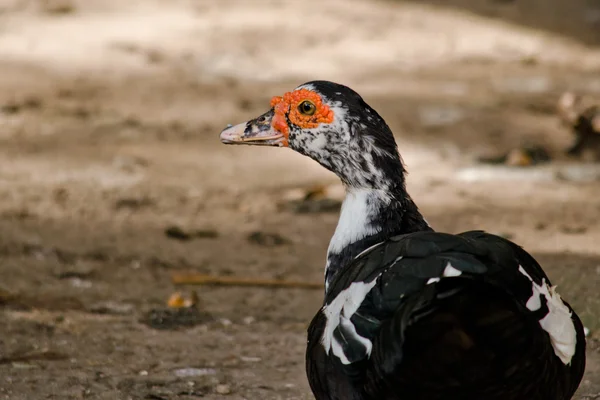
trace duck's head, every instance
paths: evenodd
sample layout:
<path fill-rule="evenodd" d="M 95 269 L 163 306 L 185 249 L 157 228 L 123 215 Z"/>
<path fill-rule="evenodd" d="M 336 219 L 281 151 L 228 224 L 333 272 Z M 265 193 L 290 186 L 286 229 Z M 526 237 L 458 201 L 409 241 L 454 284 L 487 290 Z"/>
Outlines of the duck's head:
<path fill-rule="evenodd" d="M 391 185 L 393 181 L 401 181 L 404 171 L 392 132 L 381 116 L 374 110 L 354 91 L 346 86 L 326 81 L 314 81 L 303 84 L 290 92 L 272 98 L 270 110 L 255 119 L 234 126 L 230 126 L 221 132 L 221 141 L 226 144 L 238 144 L 288 147 L 313 159 L 339 176 L 347 186 L 357 188 L 376 188 L 381 189 Z"/>

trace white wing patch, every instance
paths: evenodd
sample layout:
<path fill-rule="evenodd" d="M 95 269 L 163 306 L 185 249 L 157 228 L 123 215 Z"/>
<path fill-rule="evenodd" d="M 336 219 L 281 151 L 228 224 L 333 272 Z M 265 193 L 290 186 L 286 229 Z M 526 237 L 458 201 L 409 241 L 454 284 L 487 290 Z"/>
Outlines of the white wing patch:
<path fill-rule="evenodd" d="M 576 331 L 571 316 L 571 312 L 561 299 L 560 295 L 556 292 L 555 287 L 550 286 L 543 280 L 541 285 L 538 285 L 524 269 L 521 265 L 518 270 L 532 282 L 532 296 L 527 300 L 526 307 L 531 311 L 538 311 L 541 307 L 541 295 L 545 298 L 549 312 L 544 318 L 539 321 L 541 327 L 549 334 L 553 348 L 555 353 L 565 365 L 570 364 L 571 360 L 575 353 L 576 347 Z"/>
<path fill-rule="evenodd" d="M 443 277 L 454 277 L 459 276 L 463 273 L 462 272 L 455 268 L 448 262 L 443 272 Z"/>
<path fill-rule="evenodd" d="M 456 277 L 462 275 L 461 271 L 452 266 L 450 262 L 448 262 L 442 273 L 442 277 L 433 277 L 428 279 L 426 283 L 428 285 L 433 284 L 439 282 L 442 278 L 449 277 Z"/>
<path fill-rule="evenodd" d="M 368 339 L 361 336 L 357 333 L 354 324 L 350 320 L 342 314 L 340 317 L 340 325 L 343 326 L 346 333 L 350 333 L 352 339 L 356 340 L 362 344 L 366 349 L 366 353 L 368 357 L 371 354 L 372 348 L 372 342 Z M 332 339 L 332 350 L 333 354 L 337 356 L 343 364 L 347 365 L 351 363 L 350 362 L 344 352 L 343 349 L 336 339 Z"/>
<path fill-rule="evenodd" d="M 336 298 L 331 303 L 324 306 L 322 310 L 327 320 L 322 340 L 323 347 L 328 355 L 330 350 L 345 364 L 350 363 L 343 351 L 342 347 L 333 336 L 335 330 L 340 324 L 345 328 L 345 332 L 349 332 L 352 336 L 352 339 L 362 343 L 367 348 L 367 355 L 370 355 L 372 347 L 371 341 L 359 335 L 356 330 L 350 319 L 360 306 L 367 295 L 376 284 L 378 277 L 369 283 L 361 282 L 354 282 L 346 289 L 340 292 Z"/>

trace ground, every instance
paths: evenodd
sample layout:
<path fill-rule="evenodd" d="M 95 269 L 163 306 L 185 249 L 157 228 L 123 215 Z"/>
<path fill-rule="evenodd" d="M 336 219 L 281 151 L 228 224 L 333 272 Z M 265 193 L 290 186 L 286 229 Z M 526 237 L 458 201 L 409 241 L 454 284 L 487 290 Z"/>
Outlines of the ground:
<path fill-rule="evenodd" d="M 329 79 L 352 86 L 390 123 L 409 171 L 409 190 L 434 228 L 446 232 L 481 229 L 508 236 L 534 254 L 590 330 L 587 373 L 577 398 L 594 399 L 600 397 L 600 357 L 596 340 L 600 326 L 600 215 L 598 165 L 566 159 L 563 152 L 573 138 L 555 115 L 555 105 L 563 90 L 574 90 L 600 98 L 600 48 L 594 47 L 600 11 L 589 2 L 544 1 L 544 11 L 556 3 L 556 14 L 538 13 L 540 1 L 488 1 L 485 7 L 470 8 L 471 1 L 422 2 L 349 0 L 259 1 L 208 0 L 200 1 L 48 1 L 0 0 L 0 399 L 310 399 L 303 358 L 308 323 L 322 302 L 321 290 L 224 287 L 197 287 L 200 313 L 189 316 L 194 325 L 171 330 L 164 310 L 168 297 L 178 289 L 187 294 L 192 287 L 174 287 L 170 276 L 176 272 L 321 282 L 326 249 L 337 220 L 337 208 L 302 213 L 290 206 L 290 198 L 322 185 L 335 205 L 341 189 L 335 177 L 312 161 L 285 149 L 223 146 L 217 138 L 223 126 L 253 118 L 266 110 L 269 98 L 311 79 Z M 482 167 L 476 157 L 528 144 L 544 145 L 555 159 L 551 164 L 528 168 Z"/>

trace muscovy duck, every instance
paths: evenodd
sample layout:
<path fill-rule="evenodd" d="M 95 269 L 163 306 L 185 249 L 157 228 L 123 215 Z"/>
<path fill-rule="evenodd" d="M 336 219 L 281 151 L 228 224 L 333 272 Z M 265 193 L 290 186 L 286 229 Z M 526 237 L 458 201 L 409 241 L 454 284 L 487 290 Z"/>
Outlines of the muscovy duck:
<path fill-rule="evenodd" d="M 523 249 L 509 240 L 481 231 L 471 231 L 455 235 L 435 232 L 426 221 L 405 189 L 405 171 L 393 134 L 383 118 L 349 87 L 326 81 L 312 81 L 271 100 L 271 110 L 257 118 L 223 130 L 220 136 L 222 143 L 288 147 L 315 160 L 340 178 L 346 190 L 338 224 L 328 249 L 325 272 L 325 301 L 309 326 L 306 359 L 306 370 L 311 388 L 317 400 L 459 400 L 563 400 L 572 398 L 582 378 L 585 366 L 585 336 L 581 321 L 569 305 L 563 301 L 536 260 Z"/>

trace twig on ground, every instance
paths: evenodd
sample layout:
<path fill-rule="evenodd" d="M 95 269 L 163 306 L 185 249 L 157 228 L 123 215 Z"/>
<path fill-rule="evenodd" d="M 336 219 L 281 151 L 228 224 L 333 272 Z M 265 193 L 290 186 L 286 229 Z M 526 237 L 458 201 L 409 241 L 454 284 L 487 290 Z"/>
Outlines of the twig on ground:
<path fill-rule="evenodd" d="M 177 285 L 199 285 L 222 286 L 234 286 L 257 287 L 284 288 L 321 289 L 325 288 L 323 283 L 300 281 L 279 280 L 242 277 L 219 276 L 202 274 L 174 274 L 172 277 L 172 282 Z"/>

